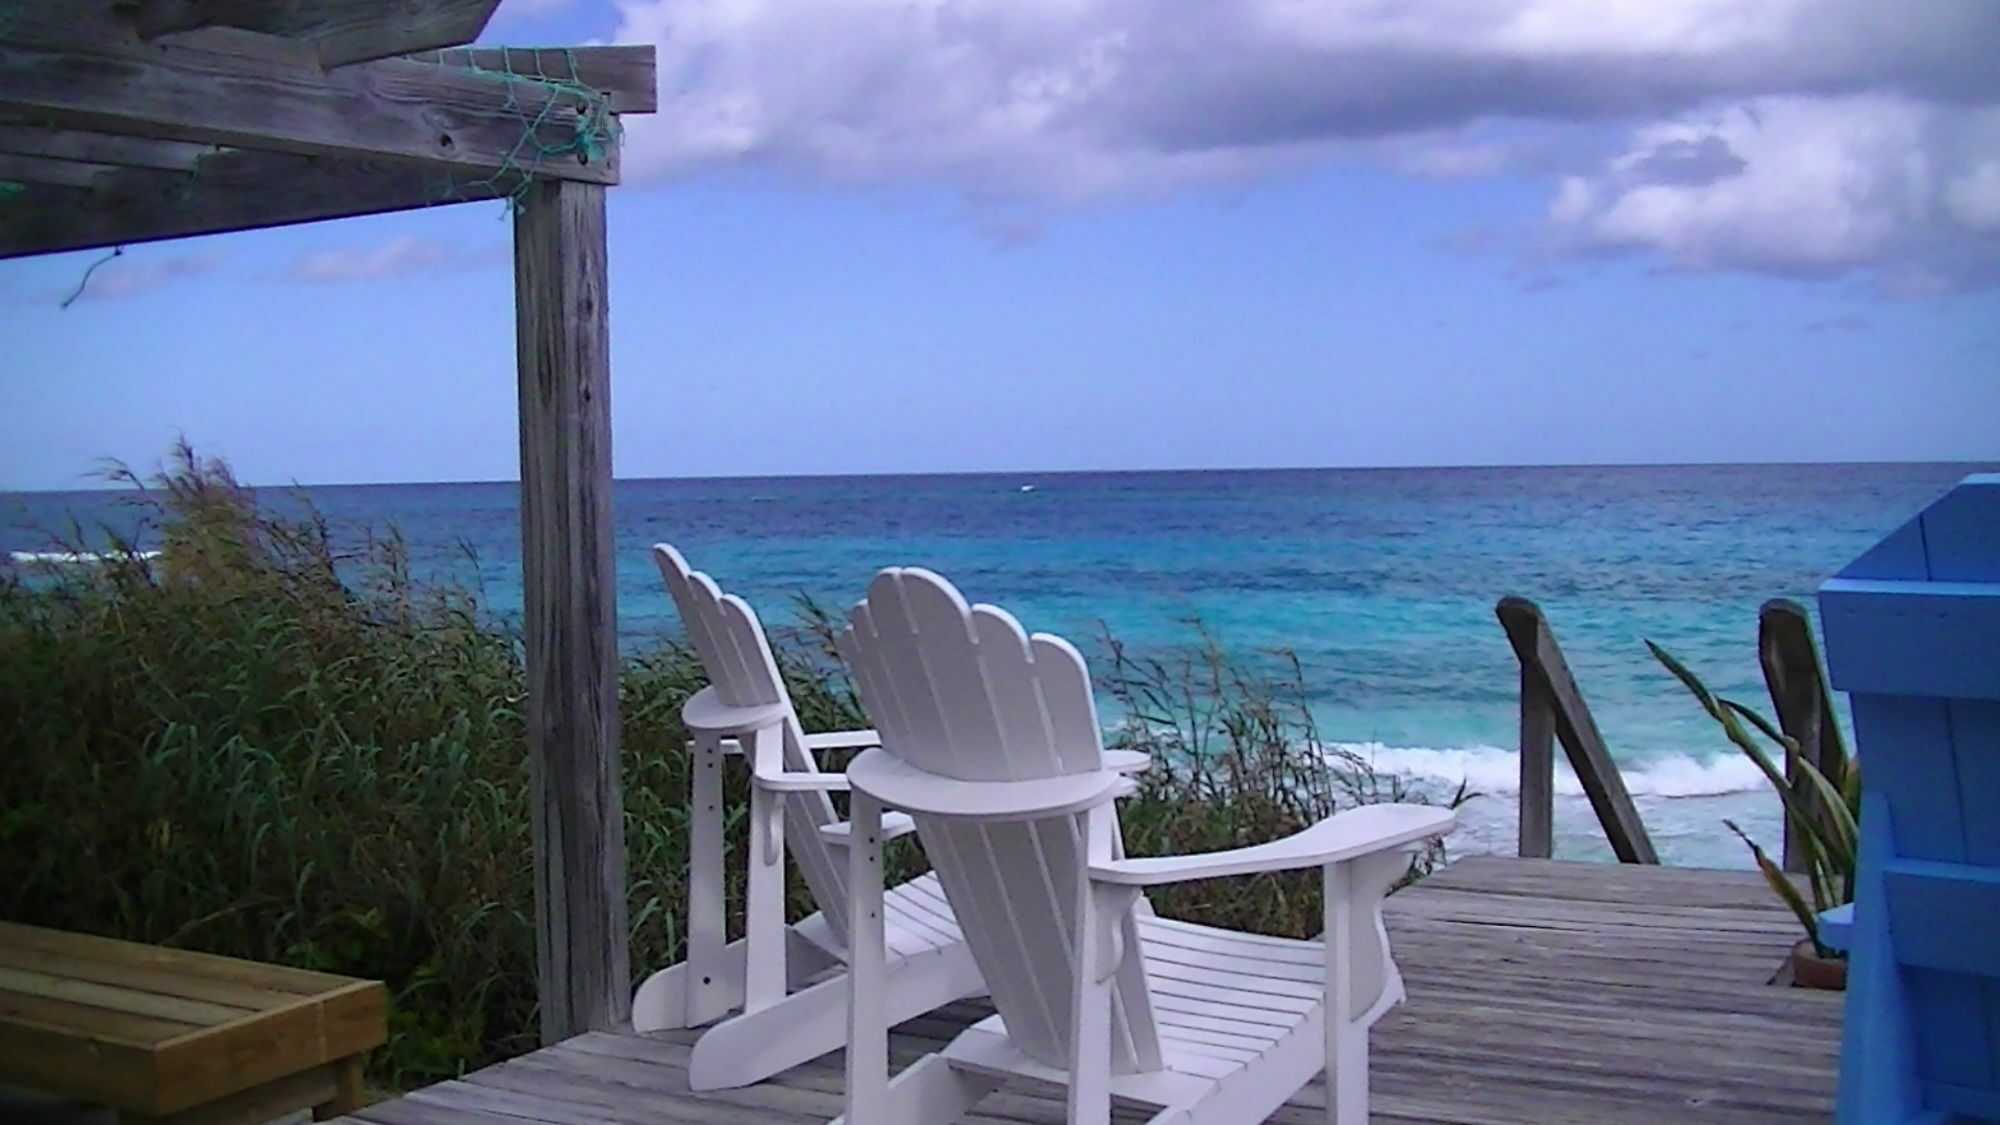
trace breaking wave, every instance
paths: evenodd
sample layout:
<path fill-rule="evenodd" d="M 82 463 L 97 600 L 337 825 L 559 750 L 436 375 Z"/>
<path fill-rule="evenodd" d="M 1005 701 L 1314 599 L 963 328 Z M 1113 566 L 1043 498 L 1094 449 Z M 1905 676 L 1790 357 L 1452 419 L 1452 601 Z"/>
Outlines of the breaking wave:
<path fill-rule="evenodd" d="M 1450 749 L 1388 746 L 1378 742 L 1326 743 L 1329 750 L 1357 756 L 1383 774 L 1456 784 L 1463 780 L 1471 790 L 1486 794 L 1511 794 L 1519 791 L 1519 764 L 1516 750 L 1491 746 Z M 1634 796 L 1679 797 L 1705 797 L 1757 791 L 1767 788 L 1766 780 L 1753 762 L 1738 754 L 1701 759 L 1675 752 L 1618 764 L 1626 787 Z M 1584 792 L 1558 746 L 1556 754 L 1555 792 L 1564 796 L 1580 796 Z"/>

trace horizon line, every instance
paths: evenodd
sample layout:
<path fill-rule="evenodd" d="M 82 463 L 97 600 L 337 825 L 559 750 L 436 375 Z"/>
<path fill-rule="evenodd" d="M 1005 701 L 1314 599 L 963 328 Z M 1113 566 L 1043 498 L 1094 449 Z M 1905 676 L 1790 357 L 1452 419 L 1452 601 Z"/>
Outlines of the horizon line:
<path fill-rule="evenodd" d="M 774 481 L 834 479 L 873 479 L 1000 476 L 1037 477 L 1143 475 L 1194 473 L 1371 472 L 1609 469 L 1732 468 L 1878 466 L 1983 466 L 2000 472 L 2000 459 L 1882 459 L 1739 461 L 1659 461 L 1536 463 L 1514 462 L 1438 464 L 1232 466 L 1204 468 L 1191 467 L 849 471 L 802 473 L 726 473 L 662 476 L 613 476 L 614 483 L 721 481 Z M 519 476 L 452 480 L 290 481 L 262 483 L 237 481 L 242 487 L 254 489 L 406 487 L 519 484 Z M 132 487 L 109 484 L 99 487 L 24 489 L 0 488 L 0 495 L 126 492 Z"/>

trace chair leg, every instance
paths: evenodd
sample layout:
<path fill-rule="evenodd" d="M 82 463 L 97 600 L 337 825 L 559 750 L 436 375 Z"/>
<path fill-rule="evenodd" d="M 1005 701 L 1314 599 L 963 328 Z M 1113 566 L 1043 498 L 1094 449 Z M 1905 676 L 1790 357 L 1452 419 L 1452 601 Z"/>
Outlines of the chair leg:
<path fill-rule="evenodd" d="M 960 1070 L 940 1055 L 930 1055 L 909 1066 L 888 1083 L 885 1095 L 876 1106 L 858 1107 L 855 1115 L 838 1117 L 831 1125 L 950 1125 L 1001 1083 L 998 1078 L 979 1072 Z"/>
<path fill-rule="evenodd" d="M 1327 1097 L 1327 1118 L 1329 1125 L 1369 1125 L 1369 1075 L 1368 1028 L 1366 1024 L 1345 1020 L 1332 1020 L 1327 1029 L 1327 1051 L 1328 1063 L 1325 1076 Z"/>
<path fill-rule="evenodd" d="M 635 1031 L 644 1032 L 701 1026 L 743 1006 L 746 942 L 739 940 L 705 955 L 700 962 L 693 958 L 655 972 L 642 983 L 634 995 L 631 1018 Z M 707 970 L 697 974 L 696 963 L 705 965 Z"/>
<path fill-rule="evenodd" d="M 723 754 L 719 738 L 704 734 L 693 741 L 690 786 L 690 844 L 687 935 L 687 980 L 678 995 L 682 1011 L 649 1013 L 656 1027 L 693 1027 L 712 1021 L 743 1002 L 743 963 L 736 959 L 733 974 L 726 948 L 723 799 L 721 774 Z M 635 1027 L 638 1020 L 635 1001 Z"/>
<path fill-rule="evenodd" d="M 837 976 L 799 990 L 774 1007 L 738 1015 L 714 1025 L 696 1042 L 689 1063 L 690 1086 L 696 1090 L 732 1089 L 755 1083 L 843 1047 L 847 1036 L 849 985 L 846 976 Z M 891 1027 L 928 1013 L 948 1003 L 983 992 L 983 980 L 967 946 L 959 945 L 937 953 L 886 967 L 888 983 L 882 1001 L 884 1024 Z"/>
<path fill-rule="evenodd" d="M 745 931 L 748 947 L 745 971 L 744 1007 L 747 1012 L 769 1007 L 784 999 L 788 985 L 785 908 L 783 796 L 752 784 L 750 800 L 750 843 L 747 870 Z M 765 727 L 752 733 L 745 748 L 754 769 L 774 771 L 780 767 L 781 735 L 778 727 Z"/>
<path fill-rule="evenodd" d="M 1325 1008 L 1324 1069 L 1327 1092 L 1327 1118 L 1329 1125 L 1368 1125 L 1367 1024 L 1354 1019 L 1354 989 L 1355 949 L 1353 928 L 1358 910 L 1355 862 L 1328 864 L 1323 871 L 1324 916 L 1323 936 L 1327 990 Z"/>

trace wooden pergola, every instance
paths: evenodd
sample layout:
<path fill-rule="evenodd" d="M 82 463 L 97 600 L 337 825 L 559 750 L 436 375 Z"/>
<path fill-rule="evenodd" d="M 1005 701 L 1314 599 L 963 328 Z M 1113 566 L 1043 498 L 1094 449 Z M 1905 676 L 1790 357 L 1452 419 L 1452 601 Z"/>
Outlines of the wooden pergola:
<path fill-rule="evenodd" d="M 0 0 L 0 258 L 97 248 L 478 200 L 513 201 L 529 745 L 534 783 L 534 853 L 542 1036 L 549 1043 L 626 1018 L 630 989 L 618 710 L 611 490 L 605 188 L 619 180 L 619 115 L 656 109 L 653 47 L 471 48 L 499 0 Z"/>

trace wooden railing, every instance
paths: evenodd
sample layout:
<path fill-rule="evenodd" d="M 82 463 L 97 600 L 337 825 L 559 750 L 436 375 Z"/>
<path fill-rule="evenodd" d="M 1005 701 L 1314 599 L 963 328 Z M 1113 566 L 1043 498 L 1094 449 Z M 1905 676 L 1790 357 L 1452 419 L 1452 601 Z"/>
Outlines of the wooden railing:
<path fill-rule="evenodd" d="M 1615 854 L 1622 863 L 1658 864 L 1657 853 L 1540 608 L 1528 599 L 1510 596 L 1500 599 L 1495 611 L 1520 663 L 1520 738 L 1519 855 L 1545 859 L 1553 854 L 1554 742 L 1560 741 Z"/>
<path fill-rule="evenodd" d="M 1775 599 L 1762 605 L 1759 616 L 1758 649 L 1761 666 L 1781 731 L 1799 743 L 1802 757 L 1828 776 L 1834 776 L 1835 764 L 1845 759 L 1845 749 L 1832 706 L 1831 695 L 1813 637 L 1810 620 L 1804 608 L 1791 600 Z M 1804 853 L 1796 845 L 1793 819 L 1785 817 L 1782 866 L 1790 872 L 1806 871 Z M 1795 793 L 1803 800 L 1810 816 L 1818 816 L 1818 790 L 1805 782 L 1795 762 L 1787 762 L 1787 778 Z"/>

